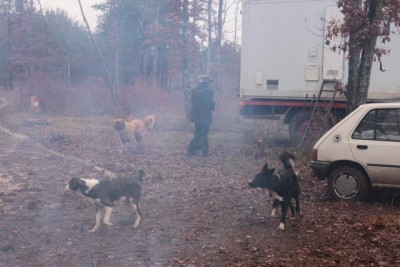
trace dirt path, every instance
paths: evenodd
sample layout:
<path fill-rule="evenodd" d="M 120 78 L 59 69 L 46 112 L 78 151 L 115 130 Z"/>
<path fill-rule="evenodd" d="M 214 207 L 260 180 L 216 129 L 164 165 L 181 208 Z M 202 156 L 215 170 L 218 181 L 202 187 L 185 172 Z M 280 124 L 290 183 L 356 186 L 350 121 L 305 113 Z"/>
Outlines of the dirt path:
<path fill-rule="evenodd" d="M 160 124 L 146 136 L 146 152 L 142 154 L 129 153 L 119 154 L 115 144 L 115 137 L 109 117 L 88 118 L 46 117 L 46 124 L 37 125 L 25 123 L 29 117 L 17 114 L 1 123 L 0 144 L 0 266 L 283 266 L 394 266 L 400 264 L 399 215 L 397 202 L 333 203 L 326 200 L 324 188 L 325 184 L 312 179 L 308 169 L 304 167 L 301 179 L 302 193 L 301 200 L 303 217 L 299 220 L 290 220 L 285 231 L 277 231 L 278 219 L 270 217 L 270 201 L 263 192 L 249 189 L 246 183 L 261 166 L 263 161 L 244 156 L 249 144 L 244 141 L 240 128 L 228 131 L 216 128 L 210 133 L 211 157 L 187 157 L 185 151 L 191 136 L 191 129 Z M 128 174 L 143 168 L 146 173 L 142 203 L 143 219 L 139 228 L 133 231 L 130 227 L 133 221 L 127 206 L 119 203 L 111 218 L 114 226 L 104 226 L 96 233 L 88 233 L 94 222 L 94 209 L 91 203 L 74 193 L 63 190 L 69 179 L 74 176 L 104 178 L 111 175 Z M 268 160 L 273 165 L 279 166 L 274 155 L 270 154 Z"/>

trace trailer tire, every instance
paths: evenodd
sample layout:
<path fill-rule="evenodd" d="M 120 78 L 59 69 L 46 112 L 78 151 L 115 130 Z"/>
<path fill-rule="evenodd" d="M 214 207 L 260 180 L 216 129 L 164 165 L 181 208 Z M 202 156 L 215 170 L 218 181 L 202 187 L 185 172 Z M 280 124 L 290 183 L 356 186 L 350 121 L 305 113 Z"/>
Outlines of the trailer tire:
<path fill-rule="evenodd" d="M 304 133 L 305 130 L 307 126 L 311 116 L 311 111 L 309 110 L 301 110 L 297 112 L 296 112 L 294 116 L 292 118 L 289 123 L 289 136 L 291 140 L 295 143 L 300 143 L 303 137 Z"/>
<path fill-rule="evenodd" d="M 312 112 L 311 110 L 301 110 L 294 114 L 294 115 L 289 123 L 289 136 L 292 141 L 298 145 L 301 141 L 304 135 L 304 133 L 309 123 L 309 122 Z M 336 124 L 337 120 L 336 116 L 331 112 L 330 114 L 329 112 L 328 124 L 324 126 L 324 128 L 322 131 L 323 134 L 325 132 Z M 309 134 L 314 135 L 313 139 L 309 139 L 311 140 L 315 139 L 315 142 L 320 137 L 319 134 L 322 133 L 318 130 L 317 129 L 315 133 L 310 132 L 312 133 Z M 320 126 L 320 125 L 311 125 L 315 128 L 321 127 Z"/>

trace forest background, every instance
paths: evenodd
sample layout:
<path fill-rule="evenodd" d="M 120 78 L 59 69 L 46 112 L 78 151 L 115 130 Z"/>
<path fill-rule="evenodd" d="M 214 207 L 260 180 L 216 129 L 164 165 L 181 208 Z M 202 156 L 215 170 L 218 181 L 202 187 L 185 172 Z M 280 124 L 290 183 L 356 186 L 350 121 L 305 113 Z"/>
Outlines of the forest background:
<path fill-rule="evenodd" d="M 213 88 L 218 95 L 229 94 L 232 98 L 237 96 L 239 84 L 239 70 L 240 48 L 237 34 L 239 30 L 240 1 L 182 0 L 108 0 L 93 6 L 99 15 L 96 28 L 92 29 L 74 19 L 64 10 L 43 10 L 40 0 L 0 0 L 0 86 L 3 91 L 10 91 L 19 103 L 18 107 L 22 111 L 30 109 L 30 96 L 39 96 L 42 110 L 61 113 L 92 114 L 116 112 L 123 116 L 148 112 L 138 107 L 146 101 L 158 107 L 161 101 L 175 101 L 184 103 L 197 75 L 208 74 L 214 79 Z M 225 31 L 228 13 L 231 32 Z M 175 98 L 183 92 L 184 98 Z M 229 40 L 225 36 L 229 34 Z"/>

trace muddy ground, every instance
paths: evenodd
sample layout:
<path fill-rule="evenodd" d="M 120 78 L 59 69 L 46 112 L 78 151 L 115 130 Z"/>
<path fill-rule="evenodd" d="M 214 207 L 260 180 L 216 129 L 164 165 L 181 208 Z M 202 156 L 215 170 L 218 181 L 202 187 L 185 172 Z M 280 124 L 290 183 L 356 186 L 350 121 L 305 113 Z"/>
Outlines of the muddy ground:
<path fill-rule="evenodd" d="M 154 129 L 147 133 L 144 154 L 133 151 L 118 154 L 111 116 L 76 117 L 40 115 L 38 120 L 32 120 L 32 114 L 14 113 L 1 116 L 0 122 L 0 266 L 400 266 L 400 225 L 399 202 L 396 194 L 373 193 L 378 196 L 361 203 L 332 202 L 327 198 L 325 182 L 314 180 L 307 165 L 307 159 L 299 159 L 302 217 L 288 221 L 285 231 L 277 230 L 278 218 L 270 218 L 271 202 L 263 191 L 248 189 L 247 182 L 262 166 L 263 160 L 254 148 L 250 134 L 255 124 L 243 120 L 231 128 L 223 128 L 213 125 L 210 135 L 211 156 L 186 157 L 186 146 L 192 136 L 192 126 L 179 116 L 174 119 L 159 116 Z M 63 190 L 70 177 L 105 178 L 112 173 L 118 175 L 132 173 L 142 168 L 146 173 L 143 183 L 142 207 L 143 219 L 137 229 L 130 229 L 133 219 L 128 206 L 118 204 L 111 217 L 112 226 L 103 225 L 96 233 L 89 233 L 95 218 L 93 205 L 78 194 Z M 277 152 L 288 148 L 277 146 L 270 149 L 266 147 L 263 157 L 279 169 Z"/>

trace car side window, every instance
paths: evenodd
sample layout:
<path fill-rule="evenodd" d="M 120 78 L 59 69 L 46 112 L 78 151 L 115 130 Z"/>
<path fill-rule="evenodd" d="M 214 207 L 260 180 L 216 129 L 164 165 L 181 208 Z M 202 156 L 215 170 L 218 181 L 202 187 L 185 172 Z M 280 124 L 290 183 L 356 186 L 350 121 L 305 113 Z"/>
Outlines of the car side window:
<path fill-rule="evenodd" d="M 371 140 L 388 141 L 400 141 L 400 109 L 377 109 L 369 112 L 363 119 L 359 124 L 356 129 L 352 136 L 353 139 Z"/>
<path fill-rule="evenodd" d="M 388 109 L 386 110 L 378 110 L 377 117 L 377 128 L 382 130 L 383 134 L 384 133 L 387 141 L 395 141 L 399 142 L 400 140 L 400 122 L 399 124 L 400 110 L 398 109 Z"/>
<path fill-rule="evenodd" d="M 375 126 L 376 110 L 372 110 L 364 117 L 357 127 L 355 131 L 352 136 L 353 139 L 372 140 L 376 139 L 375 138 Z"/>

